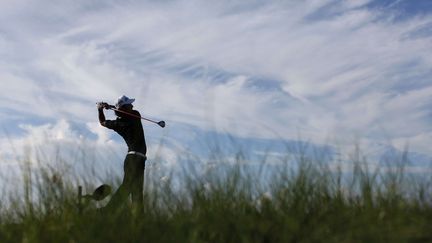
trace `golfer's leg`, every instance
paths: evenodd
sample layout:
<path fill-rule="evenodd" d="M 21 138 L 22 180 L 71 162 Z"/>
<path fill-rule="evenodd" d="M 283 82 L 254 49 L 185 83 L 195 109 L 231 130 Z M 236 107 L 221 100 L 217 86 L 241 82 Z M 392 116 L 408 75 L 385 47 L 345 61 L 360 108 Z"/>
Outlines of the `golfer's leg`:
<path fill-rule="evenodd" d="M 136 172 L 134 180 L 132 187 L 132 201 L 138 213 L 142 213 L 143 211 L 143 194 L 144 178 L 144 174 L 145 160 L 141 158 L 138 157 L 135 164 L 135 172 Z"/>
<path fill-rule="evenodd" d="M 131 191 L 131 186 L 133 182 L 134 170 L 132 165 L 133 163 L 131 156 L 126 156 L 124 163 L 124 177 L 122 183 L 112 197 L 110 201 L 106 206 L 106 208 L 110 210 L 113 209 L 120 207 L 121 204 L 126 200 L 128 196 Z"/>

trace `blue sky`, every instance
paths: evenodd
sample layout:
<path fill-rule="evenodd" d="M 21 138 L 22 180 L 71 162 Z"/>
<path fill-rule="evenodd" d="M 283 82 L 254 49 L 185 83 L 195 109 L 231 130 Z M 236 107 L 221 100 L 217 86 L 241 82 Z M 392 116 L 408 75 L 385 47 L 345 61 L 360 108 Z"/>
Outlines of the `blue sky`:
<path fill-rule="evenodd" d="M 209 133 L 234 138 L 244 144 L 260 144 L 264 141 L 274 144 L 282 140 L 289 141 L 306 140 L 317 146 L 328 145 L 348 152 L 359 143 L 367 154 L 374 154 L 389 146 L 401 150 L 407 147 L 418 155 L 430 157 L 432 138 L 432 54 L 432 2 L 424 0 L 379 1 L 367 0 L 220 1 L 214 2 L 193 0 L 167 1 L 82 0 L 72 1 L 43 1 L 16 0 L 0 2 L 0 126 L 2 130 L 0 140 L 0 159 L 12 164 L 11 159 L 23 155 L 29 146 L 45 147 L 49 144 L 63 145 L 67 148 L 86 145 L 99 154 L 110 149 L 118 151 L 120 164 L 125 147 L 121 140 L 110 131 L 98 126 L 95 103 L 102 100 L 112 102 L 123 93 L 136 99 L 135 107 L 150 118 L 164 119 L 169 126 L 163 130 L 151 124 L 144 125 L 149 144 L 149 157 L 162 156 L 167 164 L 176 163 L 178 154 L 187 151 L 198 154 Z"/>

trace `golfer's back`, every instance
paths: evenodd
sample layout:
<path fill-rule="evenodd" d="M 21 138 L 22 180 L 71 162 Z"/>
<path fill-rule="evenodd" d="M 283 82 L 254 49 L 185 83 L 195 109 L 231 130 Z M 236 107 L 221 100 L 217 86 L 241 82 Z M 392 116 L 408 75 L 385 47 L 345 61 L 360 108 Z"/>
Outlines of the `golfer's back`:
<path fill-rule="evenodd" d="M 134 151 L 139 152 L 145 155 L 146 153 L 146 144 L 142 124 L 140 119 L 130 116 L 124 115 L 119 117 L 115 120 L 108 120 L 104 123 L 106 127 L 112 129 L 117 132 L 121 136 L 122 136 L 126 143 L 128 147 L 128 151 Z M 140 117 L 140 112 L 134 110 L 129 111 L 134 115 Z"/>

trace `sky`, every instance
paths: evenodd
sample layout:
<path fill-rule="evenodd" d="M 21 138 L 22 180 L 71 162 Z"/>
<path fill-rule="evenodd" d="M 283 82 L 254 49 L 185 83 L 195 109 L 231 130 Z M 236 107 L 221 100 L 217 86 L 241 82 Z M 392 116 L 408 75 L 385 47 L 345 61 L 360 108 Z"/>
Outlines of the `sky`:
<path fill-rule="evenodd" d="M 430 147 L 432 143 L 432 0 L 330 0 L 248 1 L 230 0 L 210 1 L 188 0 L 141 1 L 129 0 L 78 0 L 74 1 L 0 0 L 0 160 L 4 166 L 12 166 L 38 150 L 49 157 L 60 149 L 75 157 L 78 151 L 104 156 L 110 163 L 99 162 L 101 166 L 112 164 L 119 169 L 126 146 L 116 134 L 98 125 L 95 102 L 102 101 L 113 103 L 123 94 L 136 99 L 135 106 L 144 116 L 157 120 L 166 120 L 167 127 L 162 129 L 150 123 L 143 123 L 149 147 L 149 159 L 161 158 L 168 167 L 179 162 L 178 157 L 186 153 L 201 154 L 204 149 L 212 148 L 215 138 L 229 137 L 230 141 L 240 141 L 230 145 L 230 149 L 253 149 L 253 153 L 271 152 L 274 145 L 274 154 L 281 153 L 279 141 L 306 141 L 317 147 L 330 146 L 347 151 L 357 144 L 368 154 L 386 153 L 389 148 L 398 151 L 406 149 L 423 158 L 432 158 Z M 109 119 L 115 118 L 112 113 L 106 112 Z"/>

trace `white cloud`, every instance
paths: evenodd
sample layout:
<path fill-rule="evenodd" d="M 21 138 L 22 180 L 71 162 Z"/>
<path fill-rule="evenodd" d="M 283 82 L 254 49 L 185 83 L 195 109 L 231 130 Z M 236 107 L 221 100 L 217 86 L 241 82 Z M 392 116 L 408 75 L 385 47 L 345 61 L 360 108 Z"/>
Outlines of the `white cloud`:
<path fill-rule="evenodd" d="M 355 8 L 363 6 L 373 1 L 371 0 L 346 0 L 342 3 L 348 8 Z"/>
<path fill-rule="evenodd" d="M 1 63 L 2 86 L 11 85 L 0 90 L 0 114 L 10 115 L 10 109 L 20 112 L 14 119 L 31 120 L 30 117 L 41 116 L 53 119 L 68 119 L 85 124 L 104 142 L 110 137 L 95 124 L 96 115 L 94 104 L 98 100 L 112 101 L 123 93 L 137 98 L 136 106 L 146 115 L 163 118 L 170 122 L 182 122 L 203 128 L 223 131 L 242 136 L 297 138 L 298 132 L 319 142 L 325 141 L 328 136 L 351 137 L 354 132 L 372 140 L 390 139 L 400 141 L 420 138 L 425 143 L 429 138 L 431 118 L 427 110 L 431 103 L 429 78 L 432 64 L 429 52 L 432 48 L 431 35 L 414 35 L 432 20 L 430 15 L 409 18 L 403 21 L 392 21 L 391 13 L 365 8 L 369 0 L 318 1 L 316 0 L 283 2 L 277 1 L 243 3 L 235 1 L 222 1 L 212 4 L 202 1 L 129 1 L 125 3 L 113 1 L 106 3 L 99 1 L 49 4 L 46 0 L 35 6 L 25 1 L 1 2 L 0 53 L 6 57 Z M 423 146 L 416 146 L 411 149 L 431 153 Z M 265 80 L 277 80 L 270 84 Z"/>

